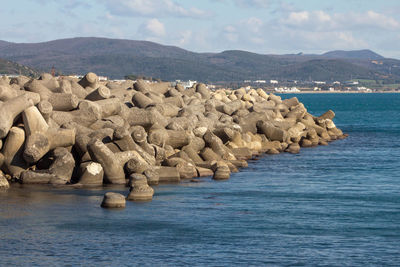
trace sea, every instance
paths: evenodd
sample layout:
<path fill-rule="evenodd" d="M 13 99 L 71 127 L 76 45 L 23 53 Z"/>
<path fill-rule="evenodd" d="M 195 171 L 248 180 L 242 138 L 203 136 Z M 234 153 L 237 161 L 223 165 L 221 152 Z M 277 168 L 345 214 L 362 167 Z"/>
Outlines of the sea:
<path fill-rule="evenodd" d="M 350 136 L 346 139 L 333 142 L 326 146 L 303 148 L 299 154 L 264 155 L 256 160 L 249 161 L 249 167 L 231 175 L 231 179 L 224 181 L 214 181 L 209 177 L 201 179 L 200 183 L 187 182 L 154 186 L 155 192 L 153 201 L 144 203 L 128 202 L 125 209 L 116 210 L 102 209 L 100 205 L 104 193 L 110 191 L 127 194 L 128 189 L 119 187 L 107 187 L 82 189 L 58 187 L 13 185 L 10 190 L 0 192 L 0 266 L 400 266 L 400 94 L 376 93 L 370 94 L 284 94 L 282 98 L 298 97 L 311 114 L 319 116 L 330 108 L 336 112 L 335 124 Z"/>

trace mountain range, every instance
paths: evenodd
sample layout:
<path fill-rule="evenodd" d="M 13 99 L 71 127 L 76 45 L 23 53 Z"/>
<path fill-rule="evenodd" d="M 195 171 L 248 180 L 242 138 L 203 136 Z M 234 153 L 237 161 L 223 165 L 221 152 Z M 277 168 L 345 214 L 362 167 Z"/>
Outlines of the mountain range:
<path fill-rule="evenodd" d="M 309 81 L 307 80 L 342 81 L 354 78 L 387 80 L 400 82 L 400 60 L 386 58 L 369 50 L 347 51 L 331 51 L 320 55 L 310 54 L 266 55 L 236 50 L 224 51 L 220 53 L 196 53 L 173 46 L 168 46 L 146 41 L 142 41 L 87 37 L 81 37 L 38 43 L 16 43 L 0 41 L 0 57 L 42 71 L 49 72 L 53 66 L 61 74 L 83 74 L 90 71 L 113 78 L 122 78 L 126 75 L 132 74 L 149 76 L 167 80 L 195 80 L 207 82 L 255 80 L 259 79 L 298 80 Z"/>

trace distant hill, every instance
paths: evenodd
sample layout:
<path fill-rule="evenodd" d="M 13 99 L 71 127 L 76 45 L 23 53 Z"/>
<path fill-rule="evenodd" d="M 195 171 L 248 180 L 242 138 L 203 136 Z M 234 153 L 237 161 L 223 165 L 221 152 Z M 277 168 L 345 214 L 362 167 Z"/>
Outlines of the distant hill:
<path fill-rule="evenodd" d="M 35 70 L 33 69 L 23 65 L 7 60 L 3 59 L 0 58 L 0 75 L 5 74 L 21 74 L 27 76 L 37 76 L 40 74 Z"/>
<path fill-rule="evenodd" d="M 347 51 L 339 50 L 332 51 L 322 54 L 323 57 L 340 59 L 338 58 L 356 59 L 377 60 L 384 59 L 384 57 L 370 50 L 366 49 L 364 50 Z"/>
<path fill-rule="evenodd" d="M 0 47 L 3 47 L 11 44 L 12 43 L 0 40 Z"/>
<path fill-rule="evenodd" d="M 196 53 L 172 46 L 165 46 L 153 42 L 102 38 L 79 38 L 64 39 L 40 43 L 5 43 L 0 41 L 0 56 L 34 68 L 49 72 L 53 65 L 61 74 L 82 74 L 91 71 L 114 78 L 121 78 L 129 74 L 145 75 L 160 78 L 164 80 L 189 79 L 201 81 L 236 81 L 264 79 L 296 80 L 345 80 L 353 78 L 376 79 L 387 79 L 400 80 L 400 71 L 391 66 L 400 65 L 400 60 L 386 59 L 369 50 L 351 51 L 334 51 L 319 55 L 306 55 L 302 54 L 284 55 L 264 55 L 243 51 L 234 50 L 217 53 Z M 379 60 L 379 62 L 372 62 L 372 60 Z"/>
<path fill-rule="evenodd" d="M 282 75 L 284 77 L 292 77 L 296 80 L 307 80 L 330 81 L 336 80 L 340 81 L 344 81 L 349 80 L 355 77 L 359 78 L 363 78 L 367 79 L 372 77 L 376 77 L 374 72 L 366 68 L 360 66 L 358 67 L 352 64 L 349 64 L 343 61 L 337 60 L 332 60 L 314 59 L 286 68 Z"/>

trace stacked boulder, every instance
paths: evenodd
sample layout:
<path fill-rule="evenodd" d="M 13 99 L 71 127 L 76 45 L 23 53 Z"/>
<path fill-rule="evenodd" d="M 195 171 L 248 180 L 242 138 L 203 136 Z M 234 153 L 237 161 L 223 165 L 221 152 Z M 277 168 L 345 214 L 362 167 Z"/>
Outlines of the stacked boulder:
<path fill-rule="evenodd" d="M 223 89 L 212 91 L 201 83 L 186 89 L 179 84 L 174 86 L 167 82 L 150 83 L 142 80 L 118 82 L 114 81 L 100 82 L 96 74 L 89 73 L 79 80 L 68 77 L 54 77 L 44 73 L 38 80 L 21 76 L 10 80 L 4 77 L 0 79 L 0 164 L 3 176 L 9 180 L 25 183 L 76 184 L 88 185 L 117 184 L 128 184 L 131 177 L 131 193 L 128 199 L 139 200 L 151 200 L 153 192 L 149 185 L 155 185 L 161 182 L 177 182 L 195 177 L 212 175 L 215 180 L 229 179 L 231 173 L 247 165 L 246 160 L 263 153 L 274 154 L 282 152 L 298 153 L 301 147 L 325 145 L 330 141 L 346 137 L 332 122 L 335 115 L 331 110 L 318 117 L 312 116 L 297 98 L 282 100 L 279 96 L 268 94 L 261 89 Z"/>

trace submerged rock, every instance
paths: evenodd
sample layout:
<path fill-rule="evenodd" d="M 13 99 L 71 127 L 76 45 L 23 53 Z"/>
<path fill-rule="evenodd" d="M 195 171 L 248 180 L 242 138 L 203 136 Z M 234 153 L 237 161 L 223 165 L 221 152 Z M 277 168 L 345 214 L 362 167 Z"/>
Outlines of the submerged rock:
<path fill-rule="evenodd" d="M 101 207 L 106 208 L 125 208 L 126 204 L 125 196 L 122 195 L 122 194 L 111 192 L 107 192 L 104 196 L 101 205 Z"/>
<path fill-rule="evenodd" d="M 127 200 L 138 201 L 147 201 L 152 200 L 152 199 L 154 192 L 153 188 L 152 188 L 148 185 L 146 176 L 145 176 L 141 174 L 132 174 L 130 178 L 131 179 L 130 184 L 131 187 L 130 192 L 127 198 Z"/>
<path fill-rule="evenodd" d="M 230 178 L 230 170 L 228 164 L 222 161 L 217 161 L 212 167 L 214 172 L 213 179 L 216 180 L 225 180 Z"/>

